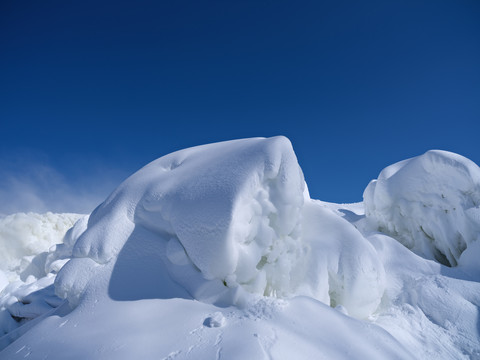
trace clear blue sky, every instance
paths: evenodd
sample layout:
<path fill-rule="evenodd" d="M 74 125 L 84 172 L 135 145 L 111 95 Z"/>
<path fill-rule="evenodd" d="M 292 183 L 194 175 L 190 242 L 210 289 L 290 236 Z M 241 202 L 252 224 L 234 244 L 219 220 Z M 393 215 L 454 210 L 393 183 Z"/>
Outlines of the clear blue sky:
<path fill-rule="evenodd" d="M 91 193 L 95 203 L 128 175 L 154 159 L 178 149 L 201 144 L 244 137 L 284 135 L 291 138 L 313 198 L 337 202 L 361 201 L 364 187 L 387 165 L 434 148 L 455 151 L 480 164 L 480 0 L 344 1 L 103 1 L 33 1 L 3 0 L 0 5 L 0 188 L 0 214 L 21 210 L 42 210 L 38 202 L 55 211 L 87 211 L 90 203 L 86 200 Z"/>

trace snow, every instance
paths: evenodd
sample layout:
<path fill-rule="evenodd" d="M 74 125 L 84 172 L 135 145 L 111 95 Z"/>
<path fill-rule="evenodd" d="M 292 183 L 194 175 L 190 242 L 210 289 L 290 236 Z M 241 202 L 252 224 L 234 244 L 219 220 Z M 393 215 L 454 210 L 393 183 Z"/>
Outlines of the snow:
<path fill-rule="evenodd" d="M 55 244 L 61 242 L 69 228 L 71 229 L 77 220 L 82 219 L 85 215 L 73 214 L 55 214 L 17 213 L 0 219 L 0 334 L 9 333 L 27 322 L 40 316 L 55 308 L 61 303 L 61 299 L 55 296 L 53 286 L 55 275 L 68 259 L 60 260 L 60 252 L 55 252 L 55 248 L 64 246 Z"/>
<path fill-rule="evenodd" d="M 353 225 L 330 210 L 326 205 L 316 201 L 309 201 L 304 208 L 302 227 L 302 238 L 311 246 L 308 259 L 309 268 L 306 273 L 307 279 L 303 282 L 311 288 L 311 293 L 306 292 L 306 294 L 334 307 L 340 305 L 348 314 L 358 318 L 366 318 L 374 312 L 379 305 L 385 289 L 385 273 L 383 265 L 379 260 L 374 248 Z"/>
<path fill-rule="evenodd" d="M 76 214 L 59 214 L 47 213 L 42 215 L 33 213 L 16 213 L 0 219 L 0 273 L 3 272 L 2 277 L 7 276 L 12 280 L 21 276 L 25 277 L 31 274 L 29 272 L 23 273 L 26 267 L 32 265 L 27 257 L 35 255 L 48 250 L 52 245 L 61 242 L 66 231 L 73 226 L 73 225 L 80 216 Z"/>
<path fill-rule="evenodd" d="M 193 294 L 204 280 L 214 281 L 217 285 L 225 282 L 231 289 L 241 285 L 246 291 L 268 295 L 274 293 L 285 294 L 292 293 L 296 282 L 298 258 L 302 255 L 303 246 L 299 236 L 299 220 L 303 203 L 304 183 L 303 176 L 290 143 L 286 138 L 278 137 L 270 139 L 251 139 L 207 145 L 173 153 L 151 163 L 125 181 L 90 217 L 87 231 L 79 236 L 73 248 L 73 259 L 59 275 L 56 282 L 57 292 L 74 304 L 79 299 L 88 279 L 80 274 L 95 276 L 94 273 L 103 271 L 103 266 L 117 256 L 127 241 L 134 241 L 138 233 L 152 242 L 168 243 L 168 258 L 174 260 L 164 264 L 175 272 L 175 266 L 186 266 L 191 273 L 200 270 L 202 279 L 192 284 L 189 278 L 183 285 Z"/>
<path fill-rule="evenodd" d="M 0 284 L 0 359 L 129 359 L 134 358 L 177 359 L 415 359 L 480 359 L 480 327 L 479 210 L 480 169 L 467 158 L 439 150 L 389 166 L 365 190 L 363 204 L 334 204 L 311 199 L 290 141 L 284 137 L 235 140 L 185 149 L 153 161 L 126 180 L 90 215 L 56 214 L 19 214 L 0 219 L 0 234 L 12 234 L 9 238 L 0 237 L 4 258 Z M 12 218 L 22 225 L 12 226 Z"/>
<path fill-rule="evenodd" d="M 444 151 L 432 150 L 420 156 L 391 165 L 382 171 L 377 179 L 369 184 L 364 193 L 364 200 L 367 219 L 381 231 L 396 238 L 413 251 L 427 258 L 434 259 L 448 266 L 455 266 L 459 264 L 471 266 L 473 262 L 465 260 L 461 261 L 461 255 L 471 244 L 478 241 L 480 234 L 480 169 L 471 161 L 459 155 Z"/>

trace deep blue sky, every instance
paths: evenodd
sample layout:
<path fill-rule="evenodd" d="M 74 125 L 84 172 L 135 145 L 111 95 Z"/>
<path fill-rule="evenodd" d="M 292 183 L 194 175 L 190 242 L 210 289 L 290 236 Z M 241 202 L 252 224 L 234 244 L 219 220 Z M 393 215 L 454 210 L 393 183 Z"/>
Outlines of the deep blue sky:
<path fill-rule="evenodd" d="M 291 139 L 306 177 L 312 197 L 333 202 L 361 201 L 364 187 L 387 165 L 434 148 L 455 151 L 480 164 L 480 2 L 476 0 L 388 1 L 129 1 L 33 1 L 3 0 L 0 6 L 0 198 L 0 213 L 24 210 L 87 211 L 128 175 L 152 160 L 175 150 L 201 144 L 244 137 L 284 135 Z"/>

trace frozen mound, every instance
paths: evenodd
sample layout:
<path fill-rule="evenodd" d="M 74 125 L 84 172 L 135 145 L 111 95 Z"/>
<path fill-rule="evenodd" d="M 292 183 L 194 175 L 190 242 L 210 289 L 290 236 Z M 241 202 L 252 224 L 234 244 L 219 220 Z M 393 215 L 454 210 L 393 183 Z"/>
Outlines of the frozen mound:
<path fill-rule="evenodd" d="M 218 280 L 225 287 L 234 288 L 240 286 L 250 292 L 268 295 L 285 295 L 293 292 L 301 276 L 296 269 L 305 249 L 300 238 L 300 223 L 301 211 L 304 200 L 304 178 L 289 140 L 282 136 L 268 139 L 255 138 L 213 144 L 182 150 L 163 157 L 149 164 L 126 180 L 108 199 L 91 214 L 86 231 L 79 235 L 73 248 L 73 258 L 60 273 L 56 281 L 57 293 L 76 303 L 97 267 L 108 263 L 117 257 L 129 238 L 142 231 L 147 233 L 142 238 L 150 237 L 166 246 L 165 250 L 168 260 L 167 267 L 177 274 L 177 281 L 183 282 L 174 267 L 189 266 L 199 270 L 205 280 Z M 188 288 L 192 284 L 181 284 Z"/>
<path fill-rule="evenodd" d="M 302 172 L 290 142 L 284 137 L 237 140 L 201 146 L 183 150 L 164 156 L 141 169 L 117 188 L 108 199 L 91 214 L 87 224 L 79 222 L 67 235 L 72 258 L 60 271 L 55 282 L 56 293 L 75 307 L 87 293 L 98 293 L 108 287 L 108 295 L 115 299 L 169 298 L 187 296 L 205 302 L 226 305 L 240 305 L 248 301 L 249 295 L 282 297 L 309 296 L 333 306 L 341 305 L 352 316 L 365 319 L 378 307 L 384 290 L 383 268 L 372 247 L 353 226 L 309 199 Z M 156 285 L 142 279 L 155 278 Z"/>
<path fill-rule="evenodd" d="M 470 160 L 459 155 L 445 151 L 431 150 L 420 156 L 399 162 L 384 169 L 376 180 L 371 181 L 363 194 L 367 221 L 379 230 L 395 238 L 412 251 L 429 259 L 434 259 L 445 265 L 454 266 L 460 264 L 475 261 L 471 255 L 462 260 L 462 254 L 469 248 L 479 248 L 480 222 L 480 168 Z"/>

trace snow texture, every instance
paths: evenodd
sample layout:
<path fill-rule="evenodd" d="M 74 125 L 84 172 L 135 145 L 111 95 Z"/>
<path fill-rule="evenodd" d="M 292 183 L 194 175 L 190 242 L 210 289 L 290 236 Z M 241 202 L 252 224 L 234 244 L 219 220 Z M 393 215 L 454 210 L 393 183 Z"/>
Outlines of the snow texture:
<path fill-rule="evenodd" d="M 57 214 L 49 213 L 43 214 L 27 213 L 16 213 L 0 219 L 0 272 L 4 272 L 3 276 L 9 276 L 15 278 L 21 275 L 26 266 L 32 265 L 27 257 L 35 255 L 48 250 L 53 245 L 61 242 L 66 231 L 71 228 L 81 215 L 73 214 Z"/>
<path fill-rule="evenodd" d="M 0 358 L 11 359 L 121 359 L 377 359 L 480 359 L 480 270 L 478 266 L 479 244 L 479 168 L 468 159 L 443 151 L 433 151 L 386 168 L 365 190 L 363 204 L 333 204 L 311 199 L 292 146 L 285 137 L 236 140 L 185 149 L 153 161 L 126 180 L 89 216 L 46 214 L 13 215 L 0 225 L 0 234 L 12 233 L 0 243 L 5 249 L 0 282 Z M 23 226 L 11 226 L 12 219 L 22 222 Z"/>
<path fill-rule="evenodd" d="M 56 308 L 62 301 L 54 293 L 53 283 L 56 274 L 67 260 L 68 252 L 62 256 L 56 249 L 65 245 L 54 245 L 61 242 L 67 231 L 76 221 L 85 216 L 77 214 L 54 214 L 18 213 L 6 217 L 0 220 L 0 335 L 10 333 L 26 323 Z"/>
<path fill-rule="evenodd" d="M 364 200 L 367 219 L 381 231 L 393 236 L 414 252 L 430 259 L 434 259 L 448 266 L 457 266 L 461 261 L 462 253 L 480 239 L 480 168 L 473 162 L 459 155 L 445 151 L 431 150 L 420 156 L 391 165 L 382 171 L 377 179 L 369 184 L 364 193 Z M 472 263 L 464 259 L 468 266 Z"/>

